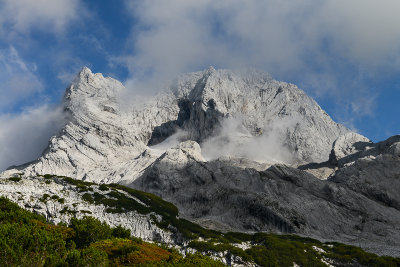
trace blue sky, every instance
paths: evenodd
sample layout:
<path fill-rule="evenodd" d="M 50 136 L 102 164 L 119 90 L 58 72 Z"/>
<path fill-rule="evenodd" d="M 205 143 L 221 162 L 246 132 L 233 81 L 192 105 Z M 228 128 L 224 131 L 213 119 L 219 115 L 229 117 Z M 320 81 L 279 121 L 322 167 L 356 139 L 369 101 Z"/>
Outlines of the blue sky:
<path fill-rule="evenodd" d="M 254 67 L 267 71 L 276 79 L 294 83 L 311 95 L 334 119 L 377 142 L 400 132 L 399 103 L 400 97 L 400 17 L 397 13 L 400 8 L 400 0 L 372 0 L 293 0 L 289 1 L 275 0 L 222 0 L 218 1 L 204 0 L 131 0 L 98 1 L 87 0 L 0 0 L 0 145 L 2 149 L 0 156 L 13 154 L 10 160 L 18 162 L 37 156 L 39 146 L 45 146 L 48 138 L 57 130 L 54 114 L 55 105 L 59 103 L 65 89 L 76 73 L 85 65 L 93 70 L 123 81 L 132 92 L 143 94 L 153 93 L 161 82 L 172 78 L 179 73 L 200 70 L 212 65 L 217 68 L 239 68 Z M 33 141 L 38 144 L 13 155 L 17 143 L 26 147 Z"/>

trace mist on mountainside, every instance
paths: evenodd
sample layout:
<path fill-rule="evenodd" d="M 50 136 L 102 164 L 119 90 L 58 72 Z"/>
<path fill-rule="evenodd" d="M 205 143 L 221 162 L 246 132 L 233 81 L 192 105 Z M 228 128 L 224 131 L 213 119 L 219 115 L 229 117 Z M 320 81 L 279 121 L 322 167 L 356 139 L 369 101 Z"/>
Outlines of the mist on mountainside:
<path fill-rule="evenodd" d="M 290 164 L 294 162 L 294 158 L 288 147 L 285 145 L 284 140 L 286 127 L 294 126 L 296 124 L 296 120 L 290 119 L 284 119 L 271 123 L 267 128 L 263 129 L 259 136 L 253 136 L 243 125 L 242 120 L 239 115 L 238 117 L 230 117 L 223 120 L 217 134 L 207 139 L 201 144 L 203 156 L 207 159 L 210 160 L 225 156 L 230 157 L 241 157 L 257 161 L 280 162 Z"/>
<path fill-rule="evenodd" d="M 34 160 L 39 157 L 48 144 L 50 137 L 57 134 L 65 124 L 66 120 L 66 115 L 63 111 L 62 107 L 57 107 L 45 105 L 37 108 L 27 110 L 21 114 L 16 115 L 10 114 L 0 116 L 0 125 L 3 125 L 0 129 L 0 171 L 5 169 L 11 166 L 25 163 Z"/>

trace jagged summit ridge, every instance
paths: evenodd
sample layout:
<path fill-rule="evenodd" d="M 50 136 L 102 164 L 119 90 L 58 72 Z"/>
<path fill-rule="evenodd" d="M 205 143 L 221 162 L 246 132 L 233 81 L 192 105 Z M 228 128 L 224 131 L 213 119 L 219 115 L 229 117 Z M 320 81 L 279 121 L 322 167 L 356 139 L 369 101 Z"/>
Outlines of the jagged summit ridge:
<path fill-rule="evenodd" d="M 142 171 L 158 158 L 161 154 L 148 146 L 158 144 L 179 131 L 185 132 L 180 141 L 193 140 L 201 145 L 206 141 L 219 135 L 227 118 L 236 118 L 245 133 L 241 138 L 229 141 L 236 145 L 255 137 L 274 135 L 279 137 L 278 141 L 292 154 L 295 161 L 302 162 L 322 161 L 327 159 L 333 142 L 338 136 L 349 131 L 345 127 L 336 123 L 309 97 L 295 85 L 273 80 L 269 74 L 255 70 L 238 71 L 209 69 L 180 76 L 162 92 L 142 105 L 125 109 L 121 108 L 121 95 L 126 90 L 120 82 L 98 73 L 94 74 L 90 69 L 85 67 L 79 73 L 67 89 L 63 103 L 70 119 L 59 135 L 52 138 L 44 154 L 36 161 L 22 168 L 25 175 L 49 173 L 102 182 L 130 182 L 136 179 Z"/>

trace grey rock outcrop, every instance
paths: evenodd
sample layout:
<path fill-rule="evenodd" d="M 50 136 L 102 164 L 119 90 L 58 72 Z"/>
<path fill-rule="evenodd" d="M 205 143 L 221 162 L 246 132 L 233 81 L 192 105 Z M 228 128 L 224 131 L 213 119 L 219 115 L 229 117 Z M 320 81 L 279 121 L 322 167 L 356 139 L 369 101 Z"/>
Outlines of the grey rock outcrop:
<path fill-rule="evenodd" d="M 372 141 L 365 137 L 357 133 L 352 132 L 342 135 L 334 141 L 333 145 L 329 159 L 332 164 L 341 164 L 345 160 L 344 158 L 356 153 L 364 150 L 369 147 L 372 147 Z"/>
<path fill-rule="evenodd" d="M 342 165 L 329 180 L 321 180 L 305 171 L 284 165 L 274 165 L 263 171 L 236 165 L 235 161 L 217 160 L 205 162 L 195 160 L 191 153 L 199 153 L 195 150 L 183 152 L 178 146 L 165 154 L 180 154 L 186 156 L 186 165 L 179 167 L 166 155 L 148 167 L 141 177 L 135 181 L 131 186 L 156 194 L 177 205 L 183 215 L 207 227 L 228 231 L 269 231 L 285 233 L 296 233 L 324 240 L 334 240 L 360 246 L 375 253 L 400 256 L 400 236 L 400 158 L 398 154 L 398 138 L 393 138 L 374 145 L 376 157 L 358 157 L 352 164 Z M 371 153 L 370 146 L 360 150 L 354 154 Z"/>
<path fill-rule="evenodd" d="M 348 156 L 348 160 L 344 166 L 338 169 L 330 179 L 333 182 L 343 184 L 355 191 L 387 207 L 391 207 L 400 211 L 400 155 L 399 151 L 400 145 L 400 135 L 396 135 L 386 140 L 369 146 L 365 149 Z"/>

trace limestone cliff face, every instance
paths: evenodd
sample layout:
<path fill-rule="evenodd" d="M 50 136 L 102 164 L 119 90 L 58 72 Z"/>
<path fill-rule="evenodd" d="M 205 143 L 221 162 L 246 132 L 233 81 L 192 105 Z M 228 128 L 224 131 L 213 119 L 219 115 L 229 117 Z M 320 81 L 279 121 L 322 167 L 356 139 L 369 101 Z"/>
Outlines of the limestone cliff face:
<path fill-rule="evenodd" d="M 65 175 L 75 178 L 100 182 L 131 182 L 141 175 L 142 171 L 158 158 L 160 152 L 148 147 L 159 144 L 179 130 L 185 132 L 180 141 L 192 140 L 201 144 L 208 138 L 217 135 L 224 120 L 231 117 L 240 118 L 240 124 L 244 127 L 247 137 L 262 136 L 272 134 L 279 137 L 279 141 L 292 155 L 293 162 L 319 162 L 327 159 L 333 142 L 338 136 L 349 131 L 344 127 L 336 123 L 319 107 L 317 103 L 294 85 L 273 80 L 268 74 L 254 70 L 244 71 L 216 70 L 211 67 L 204 71 L 182 75 L 155 97 L 142 104 L 121 108 L 122 98 L 126 89 L 120 82 L 100 74 L 94 74 L 87 68 L 82 69 L 67 90 L 64 99 L 65 110 L 69 115 L 69 121 L 57 136 L 51 138 L 48 148 L 38 160 L 27 165 L 19 167 L 26 175 L 49 174 Z"/>

